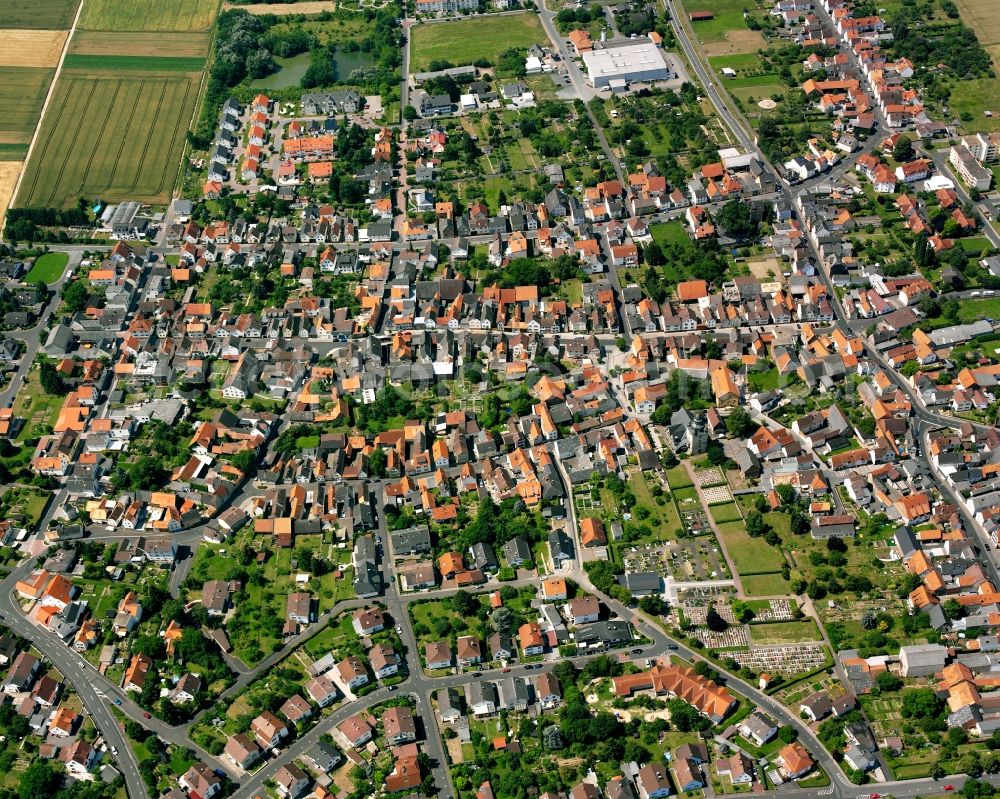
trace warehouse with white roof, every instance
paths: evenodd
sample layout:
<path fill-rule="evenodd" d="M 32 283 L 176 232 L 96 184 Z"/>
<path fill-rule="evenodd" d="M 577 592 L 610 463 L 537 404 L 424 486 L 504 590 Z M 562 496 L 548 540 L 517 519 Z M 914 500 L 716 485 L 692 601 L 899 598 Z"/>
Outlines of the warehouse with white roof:
<path fill-rule="evenodd" d="M 672 74 L 659 47 L 647 38 L 608 42 L 602 47 L 597 46 L 592 50 L 582 52 L 582 58 L 587 69 L 589 82 L 596 88 L 608 88 L 613 81 L 636 82 L 648 82 L 672 79 Z"/>

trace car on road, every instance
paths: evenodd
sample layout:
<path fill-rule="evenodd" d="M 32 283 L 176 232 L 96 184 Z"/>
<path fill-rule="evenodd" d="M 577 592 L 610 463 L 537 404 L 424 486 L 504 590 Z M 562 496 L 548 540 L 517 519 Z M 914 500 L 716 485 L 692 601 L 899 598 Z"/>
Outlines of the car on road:
<path fill-rule="evenodd" d="M 145 712 L 144 711 L 143 716 L 145 719 L 149 719 L 151 718 L 151 714 L 149 712 Z"/>
<path fill-rule="evenodd" d="M 115 698 L 113 703 L 117 706 L 121 706 L 123 701 L 119 698 Z"/>
<path fill-rule="evenodd" d="M 511 670 L 510 666 L 502 669 L 502 673 L 509 673 Z"/>
<path fill-rule="evenodd" d="M 983 296 L 990 297 L 990 296 L 994 296 L 997 292 L 994 290 L 986 290 L 983 292 Z"/>
<path fill-rule="evenodd" d="M 390 692 L 396 691 L 398 687 L 397 685 L 390 685 L 392 686 L 388 686 L 387 690 Z"/>
<path fill-rule="evenodd" d="M 950 784 L 943 786 L 943 790 L 948 791 L 952 791 L 954 790 L 954 786 Z"/>
<path fill-rule="evenodd" d="M 644 651 L 643 650 L 642 648 L 637 648 L 632 650 L 632 654 L 640 654 Z"/>
<path fill-rule="evenodd" d="M 678 650 L 678 646 L 674 644 L 668 644 L 667 648 L 674 651 Z"/>
<path fill-rule="evenodd" d="M 481 677 L 483 676 L 481 672 L 475 672 L 477 673 L 473 673 L 472 677 L 475 679 L 483 678 Z"/>
<path fill-rule="evenodd" d="M 402 629 L 401 625 L 397 625 L 395 629 L 397 634 L 398 635 L 402 635 Z"/>
<path fill-rule="evenodd" d="M 116 756 L 118 755 L 118 751 L 117 747 L 112 746 L 111 750 L 112 754 L 112 755 Z"/>

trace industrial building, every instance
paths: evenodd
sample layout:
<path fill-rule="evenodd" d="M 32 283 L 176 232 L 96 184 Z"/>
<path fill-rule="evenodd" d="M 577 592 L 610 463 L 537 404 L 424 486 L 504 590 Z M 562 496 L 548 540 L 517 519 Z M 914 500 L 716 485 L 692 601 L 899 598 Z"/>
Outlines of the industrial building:
<path fill-rule="evenodd" d="M 582 57 L 588 72 L 588 79 L 595 88 L 607 88 L 629 83 L 668 80 L 673 76 L 660 49 L 649 38 L 639 38 L 633 40 L 613 41 L 598 45 L 591 50 L 582 52 Z"/>

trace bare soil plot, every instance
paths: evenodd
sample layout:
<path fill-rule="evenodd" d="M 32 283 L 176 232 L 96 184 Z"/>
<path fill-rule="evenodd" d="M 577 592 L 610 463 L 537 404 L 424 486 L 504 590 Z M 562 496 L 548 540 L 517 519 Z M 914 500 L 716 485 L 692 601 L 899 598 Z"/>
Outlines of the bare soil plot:
<path fill-rule="evenodd" d="M 338 4 L 333 0 L 305 0 L 294 4 L 282 3 L 262 3 L 246 5 L 227 4 L 223 7 L 227 10 L 234 8 L 246 11 L 251 14 L 261 15 L 266 14 L 284 15 L 293 14 L 317 14 L 327 11 L 334 11 Z"/>
<path fill-rule="evenodd" d="M 703 43 L 703 49 L 709 57 L 755 52 L 759 49 L 766 46 L 763 36 L 759 31 L 753 31 L 746 29 L 730 29 L 724 35 L 724 40 Z"/>
<path fill-rule="evenodd" d="M 23 166 L 23 162 L 17 161 L 0 161 L 0 230 L 2 230 L 5 218 L 6 211 L 10 204 L 18 176 Z"/>
<path fill-rule="evenodd" d="M 782 272 L 781 266 L 777 258 L 773 257 L 762 256 L 757 258 L 748 259 L 747 265 L 754 277 L 762 282 L 774 280 L 776 276 L 780 276 Z"/>
<path fill-rule="evenodd" d="M 0 29 L 0 66 L 53 68 L 57 65 L 67 35 L 67 31 L 51 30 Z"/>
<path fill-rule="evenodd" d="M 1000 14 L 995 0 L 955 0 L 963 21 L 972 28 L 983 45 L 987 45 L 1000 43 Z"/>
<path fill-rule="evenodd" d="M 76 55 L 90 55 L 107 56 L 115 54 L 130 55 L 140 54 L 147 57 L 201 57 L 207 54 L 210 43 L 210 33 L 152 32 L 140 32 L 130 33 L 127 39 L 123 39 L 122 35 L 116 31 L 78 31 L 71 42 L 69 53 Z"/>

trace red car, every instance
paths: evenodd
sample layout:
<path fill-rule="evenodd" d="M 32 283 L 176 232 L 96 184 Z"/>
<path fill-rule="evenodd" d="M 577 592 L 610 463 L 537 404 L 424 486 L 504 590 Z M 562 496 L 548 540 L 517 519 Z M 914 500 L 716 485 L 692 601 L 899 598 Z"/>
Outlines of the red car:
<path fill-rule="evenodd" d="M 877 793 L 871 793 L 873 794 L 869 794 L 869 799 L 881 799 L 881 795 Z"/>
<path fill-rule="evenodd" d="M 944 786 L 943 790 L 948 791 L 952 791 L 954 790 L 954 786 L 949 784 Z"/>
<path fill-rule="evenodd" d="M 144 712 L 143 716 L 144 716 L 145 719 L 149 719 L 151 718 L 151 714 L 148 712 Z"/>
<path fill-rule="evenodd" d="M 502 673 L 509 673 L 511 670 L 511 668 L 507 667 L 509 668 L 504 668 L 502 671 Z"/>

